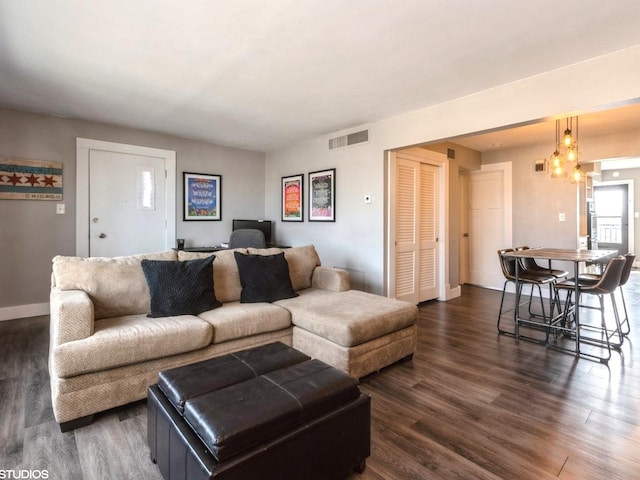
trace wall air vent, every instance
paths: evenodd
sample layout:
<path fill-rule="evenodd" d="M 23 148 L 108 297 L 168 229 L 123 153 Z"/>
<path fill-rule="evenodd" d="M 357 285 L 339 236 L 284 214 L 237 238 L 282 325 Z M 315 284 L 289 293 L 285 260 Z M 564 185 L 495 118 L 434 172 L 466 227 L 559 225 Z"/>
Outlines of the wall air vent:
<path fill-rule="evenodd" d="M 369 138 L 369 131 L 370 130 L 367 129 L 357 132 L 330 139 L 328 143 L 329 143 L 329 150 L 337 149 L 362 143 L 368 142 Z"/>

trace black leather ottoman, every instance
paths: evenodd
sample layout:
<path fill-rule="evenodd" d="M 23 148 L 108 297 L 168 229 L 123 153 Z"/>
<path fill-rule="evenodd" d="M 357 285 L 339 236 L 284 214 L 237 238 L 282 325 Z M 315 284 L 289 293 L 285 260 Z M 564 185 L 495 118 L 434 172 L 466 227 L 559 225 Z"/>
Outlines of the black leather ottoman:
<path fill-rule="evenodd" d="M 319 479 L 340 479 L 353 470 L 362 472 L 370 452 L 370 396 L 360 393 L 357 380 L 318 360 L 313 359 L 281 343 L 274 343 L 159 373 L 159 383 L 148 388 L 148 440 L 151 456 L 166 480 L 233 479 Z"/>

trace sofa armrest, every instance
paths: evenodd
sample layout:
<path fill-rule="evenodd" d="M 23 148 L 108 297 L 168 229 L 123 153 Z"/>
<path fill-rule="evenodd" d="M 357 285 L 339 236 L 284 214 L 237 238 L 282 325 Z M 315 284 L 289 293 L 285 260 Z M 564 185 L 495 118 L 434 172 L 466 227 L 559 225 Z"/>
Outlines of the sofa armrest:
<path fill-rule="evenodd" d="M 94 308 L 93 303 L 87 293 L 81 290 L 60 290 L 53 288 L 50 294 L 50 321 L 51 345 L 55 346 L 72 341 L 90 337 L 94 332 Z"/>
<path fill-rule="evenodd" d="M 339 292 L 340 291 L 346 291 L 350 289 L 350 281 L 349 272 L 346 270 L 332 267 L 317 266 L 313 271 L 312 280 L 312 287 L 327 290 Z"/>

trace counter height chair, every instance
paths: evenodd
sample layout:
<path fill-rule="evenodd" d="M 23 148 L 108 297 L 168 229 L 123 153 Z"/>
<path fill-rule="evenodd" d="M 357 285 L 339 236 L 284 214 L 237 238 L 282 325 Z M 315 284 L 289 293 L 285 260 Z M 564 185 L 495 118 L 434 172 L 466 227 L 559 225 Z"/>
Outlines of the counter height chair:
<path fill-rule="evenodd" d="M 247 248 L 251 247 L 256 248 L 266 248 L 266 242 L 264 234 L 261 230 L 255 229 L 240 229 L 232 231 L 229 242 L 229 248 Z"/>
<path fill-rule="evenodd" d="M 623 287 L 628 282 L 630 275 L 636 256 L 630 253 L 623 255 L 625 262 L 622 272 L 618 290 L 619 290 L 622 301 L 624 314 L 624 318 L 620 320 L 621 330 L 624 336 L 627 336 L 630 332 L 630 325 Z M 586 284 L 594 284 L 598 282 L 602 276 L 602 274 L 585 273 L 579 275 L 579 282 Z"/>
<path fill-rule="evenodd" d="M 603 273 L 597 283 L 584 283 L 577 279 L 578 295 L 595 295 L 599 301 L 599 308 L 580 304 L 579 307 L 594 308 L 600 310 L 600 327 L 586 324 L 580 321 L 576 322 L 575 310 L 576 306 L 572 301 L 572 296 L 577 286 L 573 280 L 556 283 L 555 288 L 560 291 L 565 290 L 567 294 L 565 306 L 563 314 L 562 329 L 566 333 L 573 331 L 576 337 L 576 351 L 581 355 L 598 359 L 603 363 L 607 363 L 611 356 L 611 348 L 619 348 L 622 344 L 624 337 L 621 330 L 620 320 L 614 293 L 619 286 L 626 260 L 620 255 L 609 260 Z M 581 352 L 579 346 L 581 342 L 600 346 L 606 349 L 607 353 L 606 357 Z M 610 297 L 615 323 L 615 329 L 607 328 L 604 306 L 604 296 Z M 594 332 L 600 336 L 590 336 L 582 331 Z M 569 315 L 573 315 L 573 321 L 569 322 Z M 612 342 L 613 337 L 617 337 L 616 341 Z"/>
<path fill-rule="evenodd" d="M 534 258 L 521 258 L 521 267 L 525 270 L 536 273 L 540 274 L 553 275 L 557 279 L 563 279 L 567 278 L 569 274 L 567 271 L 556 269 L 551 269 L 550 262 L 548 268 L 538 264 Z M 515 251 L 520 251 L 529 249 L 531 247 L 525 246 L 515 247 Z"/>
<path fill-rule="evenodd" d="M 528 325 L 541 327 L 546 330 L 546 326 L 553 315 L 554 302 L 551 300 L 549 316 L 546 314 L 541 287 L 543 285 L 548 285 L 553 290 L 552 285 L 557 278 L 549 274 L 541 274 L 527 271 L 516 265 L 518 259 L 515 257 L 506 256 L 507 253 L 514 251 L 514 249 L 502 249 L 497 251 L 502 272 L 505 278 L 498 317 L 497 328 L 500 334 L 514 335 L 517 338 L 522 338 L 542 343 L 544 340 L 519 335 L 519 316 L 518 312 L 519 308 L 524 302 L 519 302 L 524 285 L 529 285 L 531 288 L 528 304 L 529 311 L 531 314 L 531 305 L 533 298 L 533 291 L 537 286 L 541 305 L 543 322 L 536 326 L 533 322 L 526 322 Z M 505 312 L 503 310 L 507 284 L 511 282 L 516 286 L 516 318 L 515 333 L 501 328 L 501 318 Z M 516 268 L 518 269 L 516 279 Z"/>
<path fill-rule="evenodd" d="M 534 258 L 528 257 L 520 257 L 519 260 L 520 271 L 529 274 L 548 276 L 550 275 L 554 277 L 554 281 L 562 280 L 567 278 L 569 274 L 567 271 L 551 268 L 551 261 L 549 261 L 548 268 L 538 264 Z M 550 294 L 549 299 L 550 305 L 559 305 L 560 303 L 555 290 L 556 289 L 550 288 Z M 525 246 L 514 247 L 514 251 L 526 251 L 531 247 Z M 531 310 L 531 303 L 529 306 L 529 312 L 531 315 L 535 315 Z"/>

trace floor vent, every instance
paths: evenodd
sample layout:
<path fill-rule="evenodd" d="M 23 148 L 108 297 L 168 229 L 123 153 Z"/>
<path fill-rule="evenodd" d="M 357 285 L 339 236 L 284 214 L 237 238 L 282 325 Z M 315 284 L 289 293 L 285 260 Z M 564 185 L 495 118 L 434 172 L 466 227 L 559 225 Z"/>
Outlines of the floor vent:
<path fill-rule="evenodd" d="M 337 149 L 362 143 L 368 142 L 369 138 L 369 131 L 370 130 L 367 129 L 357 132 L 330 139 L 329 142 L 329 150 Z"/>

